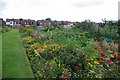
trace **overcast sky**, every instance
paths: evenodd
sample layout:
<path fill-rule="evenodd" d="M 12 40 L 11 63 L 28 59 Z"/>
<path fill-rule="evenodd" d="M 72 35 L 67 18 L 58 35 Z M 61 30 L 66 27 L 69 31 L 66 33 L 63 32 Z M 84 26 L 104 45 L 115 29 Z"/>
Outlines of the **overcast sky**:
<path fill-rule="evenodd" d="M 102 20 L 100 19 L 106 18 L 108 20 L 118 20 L 118 1 L 120 0 L 0 0 L 0 17 L 5 19 L 8 18 L 15 18 L 32 19 L 38 20 L 42 19 L 51 18 L 53 20 L 59 20 L 76 21 L 84 21 L 86 19 L 90 19 L 92 21 L 98 22 Z"/>

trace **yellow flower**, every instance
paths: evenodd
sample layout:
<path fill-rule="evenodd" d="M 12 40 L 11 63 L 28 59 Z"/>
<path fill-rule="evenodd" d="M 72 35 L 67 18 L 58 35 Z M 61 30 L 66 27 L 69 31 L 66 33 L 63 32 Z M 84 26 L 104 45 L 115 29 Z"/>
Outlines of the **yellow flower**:
<path fill-rule="evenodd" d="M 95 66 L 96 65 L 100 63 L 98 61 L 94 61 Z"/>
<path fill-rule="evenodd" d="M 42 47 L 46 49 L 48 47 L 45 45 Z"/>
<path fill-rule="evenodd" d="M 40 36 L 37 37 L 40 38 Z"/>
<path fill-rule="evenodd" d="M 34 49 L 34 45 L 29 46 L 33 49 Z"/>
<path fill-rule="evenodd" d="M 56 49 L 51 49 L 54 51 Z"/>
<path fill-rule="evenodd" d="M 33 40 L 28 40 L 28 42 L 31 42 Z"/>
<path fill-rule="evenodd" d="M 42 50 L 40 49 L 35 50 L 39 53 L 42 53 Z"/>
<path fill-rule="evenodd" d="M 44 38 L 44 35 L 41 35 L 42 38 Z"/>
<path fill-rule="evenodd" d="M 41 49 L 44 51 L 47 47 L 48 46 L 45 45 L 41 46 Z"/>
<path fill-rule="evenodd" d="M 92 67 L 94 66 L 90 63 L 87 64 L 91 67 Z"/>
<path fill-rule="evenodd" d="M 110 54 L 110 57 L 113 58 L 114 58 L 114 55 Z"/>

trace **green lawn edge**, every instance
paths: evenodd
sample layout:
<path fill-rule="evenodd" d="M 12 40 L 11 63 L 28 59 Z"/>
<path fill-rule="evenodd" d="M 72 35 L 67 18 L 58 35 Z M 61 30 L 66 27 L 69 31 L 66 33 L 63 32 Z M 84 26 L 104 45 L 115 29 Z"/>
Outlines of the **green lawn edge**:
<path fill-rule="evenodd" d="M 2 34 L 0 34 L 0 80 L 2 77 Z"/>
<path fill-rule="evenodd" d="M 21 40 L 19 32 L 17 29 L 14 29 L 10 30 L 10 31 L 3 34 L 2 37 L 2 77 L 5 78 L 34 78 L 32 70 L 30 66 L 30 65 L 29 61 L 25 52 L 25 50 L 22 43 L 22 38 Z"/>

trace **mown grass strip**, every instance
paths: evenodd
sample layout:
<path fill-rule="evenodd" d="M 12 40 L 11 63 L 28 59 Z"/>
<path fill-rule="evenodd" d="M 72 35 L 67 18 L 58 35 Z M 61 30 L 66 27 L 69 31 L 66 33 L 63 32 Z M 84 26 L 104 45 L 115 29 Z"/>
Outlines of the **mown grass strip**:
<path fill-rule="evenodd" d="M 22 44 L 22 39 L 20 38 L 19 31 L 17 29 L 14 29 L 10 30 L 10 31 L 3 34 L 2 37 L 2 77 L 5 78 L 34 78 L 31 67 L 30 66 L 27 56 L 25 52 L 25 50 Z"/>
<path fill-rule="evenodd" d="M 2 77 L 2 34 L 0 34 L 0 80 Z"/>

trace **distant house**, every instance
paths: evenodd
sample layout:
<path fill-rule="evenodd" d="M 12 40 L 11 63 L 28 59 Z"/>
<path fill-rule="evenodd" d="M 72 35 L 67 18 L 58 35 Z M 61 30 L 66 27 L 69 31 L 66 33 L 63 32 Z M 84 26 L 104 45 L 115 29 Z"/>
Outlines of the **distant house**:
<path fill-rule="evenodd" d="M 6 26 L 10 26 L 13 27 L 14 25 L 14 19 L 6 19 Z"/>
<path fill-rule="evenodd" d="M 37 20 L 36 22 L 37 26 L 42 27 L 47 26 L 51 26 L 51 22 L 49 21 L 41 20 Z"/>
<path fill-rule="evenodd" d="M 68 24 L 63 27 L 68 28 L 74 27 L 73 23 L 71 22 L 68 23 Z"/>
<path fill-rule="evenodd" d="M 66 28 L 68 27 L 72 27 L 73 26 L 73 22 L 65 21 L 58 21 L 54 20 L 56 21 L 52 21 L 51 25 L 56 26 L 62 26 Z"/>
<path fill-rule="evenodd" d="M 35 20 L 25 19 L 24 18 L 21 22 L 21 25 L 24 26 L 31 27 L 29 26 L 34 26 L 35 22 Z"/>
<path fill-rule="evenodd" d="M 6 24 L 6 22 L 2 19 L 4 18 L 0 18 L 0 26 L 5 26 Z"/>
<path fill-rule="evenodd" d="M 28 27 L 32 26 L 37 28 L 47 26 L 62 26 L 66 28 L 69 28 L 78 24 L 79 24 L 79 22 L 75 22 L 65 21 L 61 21 L 53 20 L 55 21 L 43 20 L 37 20 L 37 21 L 29 19 L 21 19 L 23 18 L 19 19 L 13 19 L 15 18 L 11 19 L 6 19 L 6 25 L 8 26 L 15 27 L 24 26 Z"/>
<path fill-rule="evenodd" d="M 56 21 L 52 21 L 51 24 L 53 26 L 58 26 L 62 25 L 62 22 L 60 21 L 54 20 Z"/>
<path fill-rule="evenodd" d="M 20 19 L 14 19 L 13 21 L 13 25 L 14 27 L 18 27 L 22 25 L 21 24 Z"/>
<path fill-rule="evenodd" d="M 6 19 L 6 25 L 9 26 L 15 27 L 24 26 L 34 26 L 35 20 L 25 19 Z"/>
<path fill-rule="evenodd" d="M 74 27 L 75 26 L 77 26 L 81 23 L 79 22 L 73 22 Z"/>
<path fill-rule="evenodd" d="M 55 21 L 57 20 L 53 21 L 52 22 L 53 27 L 54 25 L 59 26 L 63 26 L 68 25 L 68 21 Z"/>
<path fill-rule="evenodd" d="M 62 21 L 62 26 L 66 27 L 64 28 L 69 28 L 74 26 L 73 22 L 67 21 Z"/>

